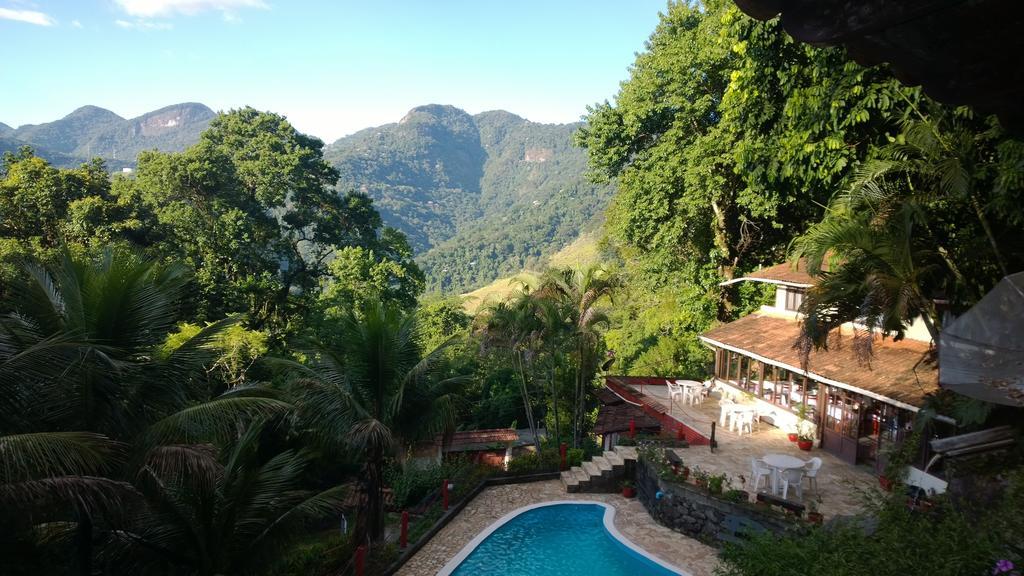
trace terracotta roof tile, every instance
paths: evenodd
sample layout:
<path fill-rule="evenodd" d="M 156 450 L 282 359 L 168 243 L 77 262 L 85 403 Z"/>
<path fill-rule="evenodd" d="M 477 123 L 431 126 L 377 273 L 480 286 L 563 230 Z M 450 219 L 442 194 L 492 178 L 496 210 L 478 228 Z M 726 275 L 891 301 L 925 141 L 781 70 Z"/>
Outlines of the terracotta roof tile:
<path fill-rule="evenodd" d="M 487 449 L 498 445 L 502 446 L 518 442 L 519 436 L 514 429 L 494 429 L 459 431 L 454 433 L 446 451 L 467 451 Z"/>
<path fill-rule="evenodd" d="M 771 266 L 745 275 L 744 278 L 754 280 L 767 281 L 792 285 L 810 286 L 815 284 L 815 280 L 807 271 L 806 259 L 802 258 L 795 263 L 787 262 Z"/>
<path fill-rule="evenodd" d="M 868 363 L 862 363 L 853 348 L 851 335 L 844 335 L 826 350 L 812 351 L 807 368 L 811 376 L 818 376 L 920 408 L 926 394 L 938 391 L 938 371 L 934 362 L 923 361 L 929 350 L 929 345 L 923 342 L 906 339 L 899 342 L 877 337 L 873 347 L 873 354 Z M 800 367 L 799 352 L 792 347 L 799 334 L 799 323 L 794 320 L 755 313 L 713 329 L 703 335 L 702 339 L 715 341 L 796 368 Z"/>
<path fill-rule="evenodd" d="M 601 404 L 606 405 L 624 404 L 624 400 L 608 388 L 599 388 L 594 391 Z"/>
<path fill-rule="evenodd" d="M 630 419 L 634 419 L 636 430 L 660 430 L 661 426 L 660 422 L 647 414 L 639 407 L 625 403 L 611 405 L 604 405 L 600 407 L 593 431 L 596 434 L 602 434 L 628 431 Z"/>

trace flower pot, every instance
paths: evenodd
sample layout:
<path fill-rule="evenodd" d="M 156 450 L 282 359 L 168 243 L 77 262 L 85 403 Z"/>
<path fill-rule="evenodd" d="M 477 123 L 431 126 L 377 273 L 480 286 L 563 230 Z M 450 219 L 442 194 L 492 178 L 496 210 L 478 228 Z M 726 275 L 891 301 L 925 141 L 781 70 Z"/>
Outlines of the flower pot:
<path fill-rule="evenodd" d="M 622 487 L 622 496 L 626 498 L 631 498 L 635 497 L 635 488 L 631 487 Z"/>
<path fill-rule="evenodd" d="M 798 434 L 794 432 L 795 433 L 788 433 L 788 438 L 790 442 L 797 442 L 798 440 Z"/>
<path fill-rule="evenodd" d="M 797 443 L 800 450 L 806 451 L 810 451 L 813 446 L 813 440 L 798 440 Z"/>
<path fill-rule="evenodd" d="M 892 481 L 888 479 L 885 475 L 879 475 L 879 483 L 883 490 L 887 491 L 891 491 L 892 487 Z"/>
<path fill-rule="evenodd" d="M 808 512 L 807 517 L 808 521 L 815 524 L 819 524 L 819 525 L 823 523 L 823 515 L 819 512 Z"/>

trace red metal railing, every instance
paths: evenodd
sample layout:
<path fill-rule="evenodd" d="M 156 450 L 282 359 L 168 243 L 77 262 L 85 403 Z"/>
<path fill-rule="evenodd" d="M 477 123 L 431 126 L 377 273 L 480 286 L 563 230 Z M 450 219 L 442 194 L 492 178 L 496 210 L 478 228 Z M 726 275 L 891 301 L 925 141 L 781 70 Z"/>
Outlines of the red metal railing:
<path fill-rule="evenodd" d="M 605 380 L 606 386 L 628 401 L 638 404 L 645 413 L 659 421 L 662 428 L 662 434 L 677 437 L 681 435 L 692 445 L 708 445 L 710 440 L 695 429 L 669 415 L 659 403 L 651 400 L 642 392 L 645 385 L 664 385 L 667 380 L 673 380 L 677 378 L 650 377 L 606 376 Z"/>

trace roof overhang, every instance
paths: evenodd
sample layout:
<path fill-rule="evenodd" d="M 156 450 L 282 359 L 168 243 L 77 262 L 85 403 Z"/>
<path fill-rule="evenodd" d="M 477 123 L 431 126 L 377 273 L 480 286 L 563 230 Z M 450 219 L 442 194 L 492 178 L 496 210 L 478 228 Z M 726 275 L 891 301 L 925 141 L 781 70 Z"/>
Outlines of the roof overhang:
<path fill-rule="evenodd" d="M 814 284 L 793 282 L 774 279 L 761 278 L 757 277 L 743 276 L 745 277 L 736 278 L 719 283 L 720 286 L 726 286 L 745 281 L 761 282 L 771 284 L 799 288 L 810 288 Z"/>
<path fill-rule="evenodd" d="M 770 365 L 776 366 L 807 377 L 824 384 L 837 387 L 869 397 L 917 413 L 921 408 L 910 404 L 890 398 L 872 391 L 868 390 L 826 377 L 793 365 L 760 355 L 756 353 L 723 343 L 704 336 L 697 336 L 701 341 L 712 347 L 726 349 L 741 354 Z"/>

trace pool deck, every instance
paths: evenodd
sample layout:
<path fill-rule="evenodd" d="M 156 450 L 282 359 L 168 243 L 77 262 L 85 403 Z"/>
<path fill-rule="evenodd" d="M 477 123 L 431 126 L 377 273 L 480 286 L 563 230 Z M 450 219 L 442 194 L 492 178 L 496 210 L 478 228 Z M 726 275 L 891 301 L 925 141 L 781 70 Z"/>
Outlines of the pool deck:
<path fill-rule="evenodd" d="M 397 572 L 397 576 L 426 576 L 435 574 L 468 543 L 478 534 L 504 515 L 520 507 L 543 502 L 564 500 L 604 502 L 616 508 L 615 525 L 622 535 L 647 552 L 681 568 L 693 576 L 711 576 L 718 561 L 715 549 L 658 524 L 649 515 L 637 499 L 626 499 L 617 494 L 583 493 L 567 494 L 560 480 L 550 480 L 541 482 L 496 486 L 485 489 L 420 550 Z"/>

